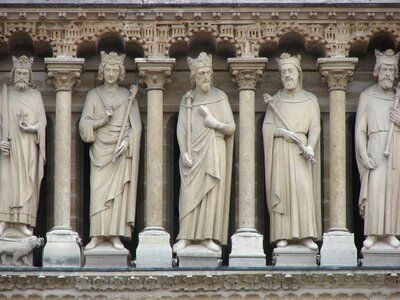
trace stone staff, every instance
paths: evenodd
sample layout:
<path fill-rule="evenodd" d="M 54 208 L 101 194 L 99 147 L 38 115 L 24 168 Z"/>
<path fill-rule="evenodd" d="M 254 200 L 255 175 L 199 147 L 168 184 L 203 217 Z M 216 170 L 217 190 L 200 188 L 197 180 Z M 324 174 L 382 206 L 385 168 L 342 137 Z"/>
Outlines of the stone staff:
<path fill-rule="evenodd" d="M 271 96 L 267 93 L 264 93 L 263 97 L 265 102 L 267 106 L 269 105 L 275 114 L 280 120 L 283 124 L 285 128 L 293 133 L 296 137 L 295 141 L 303 153 L 305 150 L 305 146 L 303 142 L 297 137 L 293 130 L 291 130 L 286 121 L 278 109 L 275 105 L 273 101 Z M 312 163 L 316 163 L 316 161 L 313 156 L 312 158 L 311 156 L 310 160 Z"/>
<path fill-rule="evenodd" d="M 6 84 L 4 84 L 2 90 L 2 99 L 3 97 L 2 106 L 2 136 L 1 140 L 5 142 L 9 142 L 8 122 L 8 113 L 9 115 L 8 108 L 8 93 Z M 4 155 L 9 155 L 9 152 L 4 152 Z"/>
<path fill-rule="evenodd" d="M 384 153 L 383 154 L 385 157 L 389 157 L 390 153 L 390 147 L 393 135 L 394 129 L 394 122 L 391 122 L 389 129 L 387 141 Z M 396 89 L 396 94 L 394 100 L 393 109 L 396 109 L 399 103 L 400 93 L 400 82 L 399 82 Z"/>
<path fill-rule="evenodd" d="M 189 92 L 187 95 L 186 99 L 187 113 L 187 151 L 189 160 L 193 159 L 192 158 L 192 142 L 191 133 L 192 113 L 192 105 L 193 95 Z"/>

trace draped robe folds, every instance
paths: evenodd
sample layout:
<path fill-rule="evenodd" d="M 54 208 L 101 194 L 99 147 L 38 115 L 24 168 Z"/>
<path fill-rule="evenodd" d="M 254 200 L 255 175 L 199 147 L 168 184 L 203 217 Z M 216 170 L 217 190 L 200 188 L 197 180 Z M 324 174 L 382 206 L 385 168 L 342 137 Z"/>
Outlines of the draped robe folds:
<path fill-rule="evenodd" d="M 228 225 L 231 185 L 233 146 L 233 135 L 227 136 L 215 129 L 207 127 L 203 124 L 204 117 L 200 115 L 200 105 L 206 106 L 217 120 L 226 124 L 234 124 L 232 111 L 226 94 L 220 90 L 213 88 L 216 93 L 215 99 L 193 104 L 191 128 L 192 132 L 192 155 L 193 164 L 191 168 L 185 167 L 181 159 L 187 151 L 187 110 L 185 97 L 182 98 L 178 119 L 177 134 L 180 151 L 180 157 L 179 161 L 181 180 L 181 184 L 179 204 L 179 211 L 180 231 L 177 239 L 199 240 L 212 239 L 218 241 L 222 244 L 227 244 Z"/>
<path fill-rule="evenodd" d="M 361 179 L 361 187 L 359 201 L 359 207 L 361 216 L 365 218 L 364 231 L 365 235 L 400 235 L 400 162 L 400 158 L 398 153 L 400 149 L 400 128 L 395 125 L 390 148 L 389 147 L 390 154 L 388 158 L 384 157 L 383 153 L 385 149 L 390 125 L 390 107 L 392 107 L 394 102 L 394 93 L 385 94 L 377 89 L 377 85 L 373 85 L 361 93 L 358 106 L 357 113 L 355 130 L 356 144 L 356 157 Z M 368 156 L 372 157 L 377 164 L 376 168 L 372 170 L 368 170 L 363 163 L 362 157 Z"/>
<path fill-rule="evenodd" d="M 112 162 L 113 155 L 128 106 L 128 99 L 130 92 L 125 88 L 119 87 L 112 97 L 108 95 L 101 86 L 89 91 L 84 106 L 79 126 L 80 133 L 83 141 L 90 143 L 91 174 L 90 179 L 90 236 L 120 236 L 131 237 L 131 231 L 135 220 L 137 185 L 139 158 L 141 130 L 142 126 L 137 101 L 132 104 L 123 137 L 127 137 L 129 144 L 127 150 L 118 157 L 116 161 Z M 94 129 L 92 120 L 97 120 L 105 116 L 107 110 L 112 108 L 113 114 L 109 122 L 104 126 Z"/>
<path fill-rule="evenodd" d="M 316 164 L 312 163 L 299 154 L 301 150 L 296 143 L 287 141 L 282 137 L 274 137 L 274 129 L 279 128 L 286 128 L 269 106 L 267 109 L 263 126 L 263 131 L 265 162 L 267 206 L 270 216 L 270 233 L 271 241 L 307 238 L 320 238 L 322 229 L 321 224 L 320 158 L 319 140 L 320 130 L 320 113 L 316 96 L 302 89 L 291 99 L 287 99 L 281 90 L 273 96 L 273 101 L 288 125 L 302 141 L 304 145 L 311 145 L 314 149 Z"/>
<path fill-rule="evenodd" d="M 35 227 L 37 218 L 37 212 L 39 201 L 40 185 L 44 174 L 45 152 L 45 143 L 46 117 L 41 94 L 37 91 L 31 88 L 19 92 L 13 85 L 8 88 L 8 129 L 10 140 L 10 155 L 5 155 L 0 150 L 0 221 L 15 223 L 20 223 Z M 22 130 L 19 125 L 20 120 L 33 125 L 38 124 L 38 131 L 35 133 L 29 133 Z M 0 98 L 0 108 L 1 122 L 0 135 L 2 131 L 4 111 L 2 111 L 4 99 Z"/>

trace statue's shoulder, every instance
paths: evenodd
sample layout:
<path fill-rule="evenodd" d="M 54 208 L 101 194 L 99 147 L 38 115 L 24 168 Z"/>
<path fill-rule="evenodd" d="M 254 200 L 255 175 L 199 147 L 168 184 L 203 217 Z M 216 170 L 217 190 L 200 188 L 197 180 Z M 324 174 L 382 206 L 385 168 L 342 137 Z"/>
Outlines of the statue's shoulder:
<path fill-rule="evenodd" d="M 377 91 L 377 89 L 376 84 L 374 84 L 370 86 L 365 89 L 360 93 L 360 97 L 367 97 L 373 94 L 373 93 Z"/>
<path fill-rule="evenodd" d="M 227 100 L 227 94 L 222 90 L 218 88 L 214 87 L 213 87 L 215 95 L 215 97 L 219 99 L 220 98 L 226 98 Z"/>

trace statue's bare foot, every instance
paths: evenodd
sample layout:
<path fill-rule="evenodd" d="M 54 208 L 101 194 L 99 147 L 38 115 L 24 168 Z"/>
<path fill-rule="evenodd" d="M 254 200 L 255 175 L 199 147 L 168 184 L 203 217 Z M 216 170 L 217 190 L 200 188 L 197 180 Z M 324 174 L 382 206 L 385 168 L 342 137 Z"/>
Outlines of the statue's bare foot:
<path fill-rule="evenodd" d="M 119 237 L 111 237 L 110 240 L 112 244 L 115 249 L 120 250 L 124 249 L 124 246 L 121 241 Z"/>
<path fill-rule="evenodd" d="M 0 222 L 0 237 L 2 235 L 6 227 L 6 222 Z"/>
<path fill-rule="evenodd" d="M 287 247 L 288 243 L 288 241 L 286 240 L 279 240 L 277 243 L 277 247 L 281 248 L 282 247 Z"/>
<path fill-rule="evenodd" d="M 28 237 L 33 235 L 33 232 L 30 230 L 29 230 L 25 224 L 16 224 L 16 226 L 15 226 L 23 235 L 28 236 Z"/>
<path fill-rule="evenodd" d="M 214 241 L 210 239 L 207 239 L 202 242 L 202 243 L 207 249 L 214 252 L 218 252 L 220 250 L 220 246 L 214 242 Z"/>
<path fill-rule="evenodd" d="M 89 250 L 93 249 L 103 242 L 104 241 L 104 237 L 96 236 L 94 237 L 92 237 L 89 243 L 86 245 L 85 250 Z"/>
<path fill-rule="evenodd" d="M 398 248 L 400 246 L 400 242 L 394 235 L 390 235 L 385 238 L 386 243 L 390 245 L 390 246 L 394 248 Z"/>
<path fill-rule="evenodd" d="M 179 251 L 183 250 L 184 249 L 188 246 L 189 246 L 190 242 L 191 241 L 186 239 L 182 239 L 180 240 L 173 245 L 173 252 L 176 253 Z"/>
<path fill-rule="evenodd" d="M 318 250 L 318 245 L 314 242 L 312 238 L 304 238 L 306 239 L 302 239 L 301 243 L 309 249 L 312 250 Z"/>
<path fill-rule="evenodd" d="M 377 240 L 375 236 L 370 235 L 364 240 L 363 245 L 366 249 L 370 249 L 376 242 L 376 240 Z"/>

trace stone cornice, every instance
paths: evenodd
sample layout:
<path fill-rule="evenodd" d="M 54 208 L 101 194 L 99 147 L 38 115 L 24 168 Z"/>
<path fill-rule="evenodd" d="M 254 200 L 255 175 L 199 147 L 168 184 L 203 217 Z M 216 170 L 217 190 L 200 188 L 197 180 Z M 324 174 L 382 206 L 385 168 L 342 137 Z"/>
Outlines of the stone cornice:
<path fill-rule="evenodd" d="M 61 91 L 66 91 L 71 92 L 74 85 L 79 84 L 80 82 L 80 77 L 83 70 L 84 60 L 83 58 L 61 57 L 55 58 L 45 58 L 45 62 L 48 76 L 55 86 L 56 92 Z"/>
<path fill-rule="evenodd" d="M 141 58 L 136 58 L 135 61 L 139 74 L 139 80 L 142 85 L 146 85 L 148 89 L 163 89 L 164 85 L 170 81 L 170 77 L 175 63 L 175 58 L 149 58 L 145 59 Z"/>
<path fill-rule="evenodd" d="M 347 83 L 351 81 L 356 65 L 358 61 L 358 58 L 332 57 L 330 58 L 319 58 L 318 61 L 319 70 L 322 76 L 322 81 L 327 82 L 329 87 L 329 91 L 336 90 L 341 90 L 346 91 Z"/>
<path fill-rule="evenodd" d="M 257 81 L 260 80 L 265 69 L 268 59 L 266 58 L 243 57 L 241 58 L 228 58 L 228 66 L 229 70 L 234 77 L 234 81 L 238 83 L 239 90 L 255 90 Z"/>

